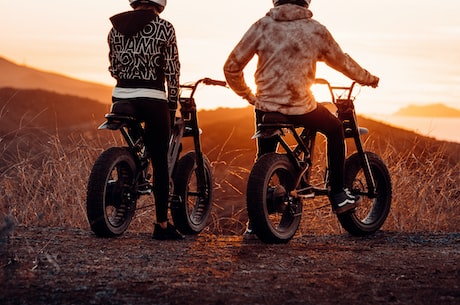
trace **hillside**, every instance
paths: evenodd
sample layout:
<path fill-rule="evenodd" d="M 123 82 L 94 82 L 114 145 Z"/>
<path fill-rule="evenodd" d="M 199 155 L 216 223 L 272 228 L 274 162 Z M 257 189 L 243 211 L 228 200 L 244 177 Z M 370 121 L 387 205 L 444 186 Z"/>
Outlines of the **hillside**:
<path fill-rule="evenodd" d="M 93 137 L 99 124 L 103 122 L 105 113 L 109 111 L 109 106 L 87 98 L 61 94 L 37 89 L 0 88 L 0 168 L 14 162 L 19 162 L 23 159 L 35 158 L 38 162 L 47 155 L 43 151 L 43 146 L 49 146 L 50 139 L 58 137 L 61 143 L 71 143 L 76 138 L 84 137 L 89 139 Z"/>
<path fill-rule="evenodd" d="M 62 94 L 68 94 L 93 99 L 105 103 L 110 103 L 112 88 L 109 86 L 104 85 L 72 78 L 59 74 L 40 70 L 22 65 L 19 65 L 0 56 L 0 87 L 10 87 L 24 89 L 41 89 Z"/>
<path fill-rule="evenodd" d="M 32 147 L 34 142 L 40 139 L 37 134 L 46 134 L 46 138 L 50 135 L 60 134 L 61 141 L 66 141 L 66 137 L 71 133 L 85 135 L 91 138 L 96 134 L 100 136 L 109 134 L 109 132 L 98 132 L 96 128 L 104 119 L 104 114 L 109 111 L 109 106 L 90 99 L 54 93 L 42 90 L 22 90 L 3 87 L 0 91 L 0 118 L 2 122 L 0 129 L 3 144 L 8 143 L 7 139 L 11 141 L 17 141 L 18 135 L 32 139 L 27 146 Z M 204 150 L 212 160 L 222 160 L 224 155 L 226 159 L 231 158 L 236 164 L 250 167 L 253 162 L 255 154 L 255 140 L 251 139 L 254 132 L 254 117 L 252 107 L 234 109 L 224 108 L 199 112 L 199 121 L 200 127 L 203 131 L 202 141 Z M 452 153 L 447 157 L 457 161 L 460 154 L 460 145 L 443 142 L 421 136 L 413 132 L 407 131 L 365 118 L 359 117 L 359 123 L 370 130 L 370 134 L 366 138 L 366 144 L 381 150 L 389 145 L 397 151 L 402 152 L 413 149 L 420 156 L 427 155 L 438 150 L 442 145 L 449 145 Z"/>
<path fill-rule="evenodd" d="M 43 129 L 50 132 L 55 131 L 63 132 L 70 131 L 74 131 L 81 126 L 82 131 L 94 122 L 95 118 L 98 122 L 103 120 L 103 115 L 109 110 L 109 106 L 87 98 L 83 98 L 76 96 L 60 94 L 43 90 L 35 89 L 28 89 L 0 88 L 0 116 L 2 123 L 0 126 L 0 132 L 4 135 L 10 132 L 23 129 Z"/>
<path fill-rule="evenodd" d="M 450 107 L 440 103 L 436 104 L 424 105 L 410 105 L 401 109 L 394 114 L 397 115 L 404 116 L 425 117 L 435 117 L 456 118 L 460 118 L 460 110 Z"/>

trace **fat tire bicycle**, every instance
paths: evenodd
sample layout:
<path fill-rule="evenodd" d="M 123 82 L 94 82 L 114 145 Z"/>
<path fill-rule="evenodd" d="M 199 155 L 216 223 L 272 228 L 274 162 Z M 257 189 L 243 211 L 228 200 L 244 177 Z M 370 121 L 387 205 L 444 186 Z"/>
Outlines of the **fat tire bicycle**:
<path fill-rule="evenodd" d="M 265 138 L 276 137 L 278 142 L 278 151 L 262 155 L 255 163 L 250 173 L 247 188 L 247 209 L 249 218 L 255 232 L 259 239 L 266 243 L 286 243 L 293 238 L 299 226 L 303 209 L 303 204 L 318 196 L 328 196 L 328 168 L 325 169 L 324 180 L 321 186 L 313 185 L 310 179 L 313 167 L 313 156 L 317 131 L 293 125 L 281 113 L 266 113 L 258 126 L 258 130 L 253 138 Z M 357 236 L 363 236 L 371 234 L 379 230 L 384 223 L 389 213 L 392 199 L 392 187 L 391 178 L 387 167 L 383 160 L 375 153 L 364 150 L 360 135 L 369 131 L 358 126 L 357 117 L 355 112 L 353 92 L 355 81 L 349 86 L 332 86 L 327 80 L 317 78 L 316 83 L 327 86 L 332 98 L 332 102 L 337 108 L 337 115 L 343 124 L 345 138 L 353 139 L 357 151 L 345 160 L 344 181 L 346 186 L 352 194 L 359 195 L 363 200 L 353 211 L 336 215 L 342 227 L 351 234 Z M 291 133 L 296 143 L 291 146 L 285 139 L 285 135 Z"/>
<path fill-rule="evenodd" d="M 121 235 L 127 230 L 135 214 L 138 200 L 141 196 L 151 196 L 153 192 L 152 169 L 149 153 L 146 148 L 144 142 L 145 133 L 142 122 L 136 119 L 132 114 L 129 103 L 117 102 L 112 105 L 111 112 L 105 115 L 106 121 L 98 128 L 120 131 L 127 145 L 123 147 L 111 147 L 104 151 L 95 161 L 88 180 L 86 199 L 86 208 L 87 216 L 91 229 L 98 237 L 113 237 Z M 173 221 L 177 229 L 184 234 L 198 234 L 206 227 L 209 222 L 213 196 L 213 180 L 210 162 L 202 152 L 200 139 L 201 131 L 198 126 L 197 111 L 194 95 L 200 84 L 207 85 L 226 86 L 226 82 L 208 78 L 204 78 L 192 83 L 181 85 L 180 110 L 180 116 L 176 117 L 170 136 L 168 156 L 168 166 L 170 181 L 170 210 Z M 193 140 L 193 150 L 181 155 L 182 139 L 190 136 Z"/>

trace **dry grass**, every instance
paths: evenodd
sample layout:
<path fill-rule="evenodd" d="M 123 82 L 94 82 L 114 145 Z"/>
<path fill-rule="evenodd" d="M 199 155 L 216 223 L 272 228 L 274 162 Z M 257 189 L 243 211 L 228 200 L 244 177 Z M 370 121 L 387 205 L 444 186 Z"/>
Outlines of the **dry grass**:
<path fill-rule="evenodd" d="M 460 232 L 460 208 L 458 204 L 460 200 L 460 164 L 459 160 L 453 162 L 446 159 L 445 147 L 441 147 L 438 151 L 429 154 L 431 158 L 421 158 L 412 149 L 400 155 L 389 146 L 385 154 L 391 165 L 390 170 L 393 182 L 394 196 L 392 211 L 389 221 L 392 230 L 410 232 L 422 231 L 437 232 Z"/>
<path fill-rule="evenodd" d="M 53 136 L 40 149 L 46 157 L 37 159 L 29 155 L 18 155 L 17 161 L 1 168 L 0 185 L 0 219 L 13 219 L 15 223 L 30 226 L 48 226 L 69 227 L 89 229 L 86 217 L 85 202 L 87 180 L 94 160 L 106 146 L 121 144 L 120 140 L 114 137 L 107 141 L 98 139 L 86 140 L 82 137 L 73 139 L 70 144 L 64 144 L 59 141 L 59 137 Z M 440 147 L 438 151 L 422 158 L 415 152 L 417 146 L 406 151 L 397 151 L 390 144 L 383 148 L 376 148 L 388 164 L 393 182 L 393 204 L 391 213 L 384 227 L 385 230 L 411 232 L 425 231 L 432 232 L 460 232 L 460 208 L 458 204 L 460 197 L 460 162 L 446 159 L 446 147 Z M 215 184 L 214 193 L 214 209 L 211 223 L 205 231 L 216 234 L 241 234 L 244 230 L 247 219 L 245 207 L 245 189 L 250 166 L 241 166 L 238 161 L 242 156 L 254 153 L 246 151 L 226 152 L 224 144 L 207 153 L 212 164 Z M 306 208 L 299 233 L 309 233 L 326 234 L 341 231 L 340 225 L 332 214 L 325 198 L 319 198 Z M 146 202 L 147 208 L 141 210 L 129 230 L 152 231 L 153 209 L 150 202 Z"/>

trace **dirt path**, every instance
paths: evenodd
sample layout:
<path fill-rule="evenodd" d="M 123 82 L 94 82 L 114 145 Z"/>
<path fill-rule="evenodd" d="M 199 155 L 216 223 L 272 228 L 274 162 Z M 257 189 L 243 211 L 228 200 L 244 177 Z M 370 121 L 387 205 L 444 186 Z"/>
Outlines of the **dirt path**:
<path fill-rule="evenodd" d="M 149 233 L 128 233 L 119 239 L 100 239 L 93 236 L 90 231 L 55 228 L 35 228 L 17 227 L 7 242 L 1 243 L 0 304 L 233 304 L 460 304 L 460 234 L 409 234 L 381 232 L 371 238 L 354 238 L 347 235 L 307 236 L 297 237 L 286 245 L 266 245 L 257 241 L 243 241 L 241 236 L 220 236 L 202 235 L 177 242 L 160 242 L 152 240 Z"/>

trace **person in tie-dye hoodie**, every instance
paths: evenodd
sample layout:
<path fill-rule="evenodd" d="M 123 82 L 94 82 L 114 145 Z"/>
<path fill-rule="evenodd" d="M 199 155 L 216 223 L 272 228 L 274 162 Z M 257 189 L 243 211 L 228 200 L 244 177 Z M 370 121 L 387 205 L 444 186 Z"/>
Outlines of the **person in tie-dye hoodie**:
<path fill-rule="evenodd" d="M 308 8 L 311 0 L 273 0 L 274 6 L 267 14 L 252 25 L 230 54 L 224 66 L 224 71 L 227 82 L 234 92 L 255 106 L 256 124 L 260 122 L 265 112 L 278 112 L 286 115 L 292 123 L 314 129 L 324 134 L 327 138 L 328 163 L 330 171 L 330 199 L 334 213 L 338 214 L 348 212 L 356 207 L 359 197 L 351 194 L 343 186 L 345 150 L 343 129 L 340 120 L 315 100 L 310 88 L 315 83 L 316 65 L 318 61 L 324 62 L 329 66 L 361 84 L 377 87 L 379 79 L 364 69 L 348 55 L 344 53 L 325 26 L 312 18 L 312 13 Z M 243 69 L 255 55 L 259 56 L 255 74 L 256 92 L 255 95 L 245 82 Z M 259 139 L 257 156 L 276 150 L 276 139 Z"/>

